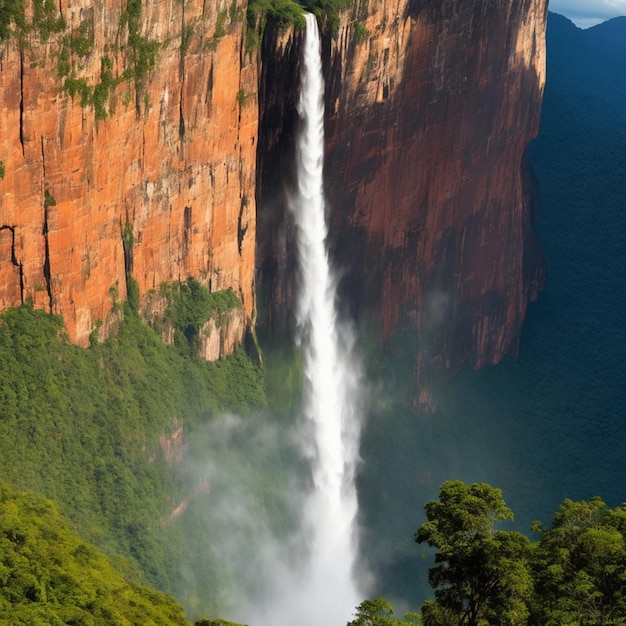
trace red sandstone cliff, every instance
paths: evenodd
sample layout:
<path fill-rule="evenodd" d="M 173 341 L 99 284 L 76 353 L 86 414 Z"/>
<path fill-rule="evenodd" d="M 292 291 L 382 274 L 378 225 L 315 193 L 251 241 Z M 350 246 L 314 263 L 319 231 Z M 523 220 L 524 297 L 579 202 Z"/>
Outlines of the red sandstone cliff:
<path fill-rule="evenodd" d="M 245 1 L 160 0 L 129 4 L 116 0 L 61 0 L 54 10 L 54 18 L 64 17 L 66 27 L 43 42 L 37 27 L 25 34 L 21 47 L 15 34 L 0 51 L 0 157 L 6 174 L 0 182 L 0 309 L 31 299 L 35 305 L 63 315 L 71 338 L 83 344 L 102 321 L 104 334 L 114 301 L 125 298 L 127 269 L 136 280 L 142 296 L 162 283 L 193 276 L 214 291 L 231 287 L 242 301 L 243 318 L 236 328 L 252 324 L 254 315 L 255 171 L 258 118 L 256 58 L 245 54 Z M 106 93 L 99 113 L 93 97 L 81 103 L 80 91 L 72 99 L 62 88 L 63 74 L 92 90 L 99 85 Z M 67 50 L 71 71 L 61 69 L 60 62 Z M 141 6 L 138 19 L 130 12 Z"/>
<path fill-rule="evenodd" d="M 326 192 L 329 199 L 333 255 L 343 274 L 342 286 L 355 311 L 373 311 L 380 323 L 383 338 L 400 329 L 418 335 L 422 364 L 454 369 L 464 362 L 479 367 L 516 352 L 527 303 L 536 296 L 543 282 L 543 265 L 532 227 L 532 190 L 524 164 L 524 149 L 537 132 L 544 81 L 546 0 L 511 2 L 440 0 L 373 0 L 343 17 L 337 38 L 324 38 L 327 118 Z M 268 144 L 270 160 L 261 162 L 259 229 L 259 277 L 263 296 L 277 302 L 290 301 L 293 255 L 289 242 L 289 214 L 280 210 L 285 198 L 273 198 L 278 188 L 274 164 L 279 159 L 289 185 L 290 144 L 295 115 L 285 102 L 279 117 L 272 94 L 281 75 L 273 68 L 264 68 L 261 83 L 262 103 L 262 145 Z M 292 75 L 284 78 L 296 85 L 298 33 L 289 38 L 277 38 L 263 57 L 291 63 Z M 269 325 L 277 323 L 281 308 L 276 306 L 265 321 Z"/>

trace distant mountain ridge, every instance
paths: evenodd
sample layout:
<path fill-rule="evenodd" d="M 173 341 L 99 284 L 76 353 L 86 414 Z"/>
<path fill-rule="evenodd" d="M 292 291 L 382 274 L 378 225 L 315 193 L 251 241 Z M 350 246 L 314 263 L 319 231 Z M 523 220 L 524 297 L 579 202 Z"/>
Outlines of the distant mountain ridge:
<path fill-rule="evenodd" d="M 592 41 L 597 41 L 599 45 L 600 43 L 608 49 L 617 54 L 626 55 L 626 16 L 620 16 L 609 20 L 586 30 L 585 31 Z"/>
<path fill-rule="evenodd" d="M 549 49 L 548 78 L 550 84 L 545 88 L 552 93 L 562 93 L 565 88 L 571 97 L 570 106 L 578 105 L 582 107 L 581 112 L 590 111 L 592 107 L 611 107 L 611 116 L 605 119 L 610 125 L 615 117 L 626 120 L 626 64 L 622 63 L 626 55 L 626 17 L 618 17 L 588 29 L 580 29 L 567 18 L 555 13 L 548 13 L 547 38 L 553 42 Z"/>

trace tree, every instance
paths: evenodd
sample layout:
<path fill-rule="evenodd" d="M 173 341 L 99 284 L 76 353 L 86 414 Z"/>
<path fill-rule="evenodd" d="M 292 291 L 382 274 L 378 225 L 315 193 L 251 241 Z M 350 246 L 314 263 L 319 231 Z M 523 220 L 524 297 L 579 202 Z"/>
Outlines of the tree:
<path fill-rule="evenodd" d="M 590 501 L 574 502 L 566 499 L 557 511 L 551 528 L 546 528 L 536 522 L 532 529 L 540 534 L 540 540 L 534 551 L 533 566 L 536 583 L 536 599 L 531 623 L 548 624 L 576 623 L 593 625 L 600 624 L 626 624 L 626 548 L 625 544 L 626 518 L 626 504 L 612 510 L 597 496 Z"/>
<path fill-rule="evenodd" d="M 460 481 L 447 481 L 440 489 L 439 500 L 426 503 L 425 508 L 428 521 L 421 525 L 414 536 L 417 543 L 425 542 L 438 550 L 435 556 L 435 566 L 429 570 L 429 581 L 435 592 L 435 600 L 428 601 L 422 608 L 422 616 L 425 626 L 454 624 L 475 626 L 480 623 L 513 625 L 525 623 L 528 615 L 527 601 L 533 588 L 527 558 L 530 547 L 530 541 L 519 532 L 495 530 L 497 522 L 513 519 L 513 513 L 505 504 L 500 490 L 484 483 L 477 483 L 469 486 Z"/>
<path fill-rule="evenodd" d="M 404 621 L 393 617 L 393 608 L 390 602 L 381 596 L 372 599 L 366 599 L 357 607 L 357 611 L 353 620 L 349 622 L 347 626 L 409 626 L 422 623 L 416 614 L 411 613 L 404 615 Z"/>

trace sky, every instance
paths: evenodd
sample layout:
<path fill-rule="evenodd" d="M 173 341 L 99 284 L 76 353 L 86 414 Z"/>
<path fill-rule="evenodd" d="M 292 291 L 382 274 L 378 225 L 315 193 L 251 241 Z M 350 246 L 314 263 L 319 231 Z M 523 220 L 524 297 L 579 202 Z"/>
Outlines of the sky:
<path fill-rule="evenodd" d="M 581 28 L 587 28 L 607 20 L 614 17 L 626 15 L 626 0 L 549 0 L 549 10 L 556 13 L 566 16 Z"/>

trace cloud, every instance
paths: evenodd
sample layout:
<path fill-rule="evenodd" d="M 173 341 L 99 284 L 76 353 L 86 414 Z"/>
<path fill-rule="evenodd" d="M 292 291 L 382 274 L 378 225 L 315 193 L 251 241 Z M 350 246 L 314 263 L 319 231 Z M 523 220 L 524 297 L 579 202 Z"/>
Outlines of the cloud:
<path fill-rule="evenodd" d="M 549 5 L 549 9 L 554 12 L 566 16 L 580 27 L 585 28 L 602 22 L 614 17 L 622 15 L 626 15 L 626 0 L 550 0 Z"/>

